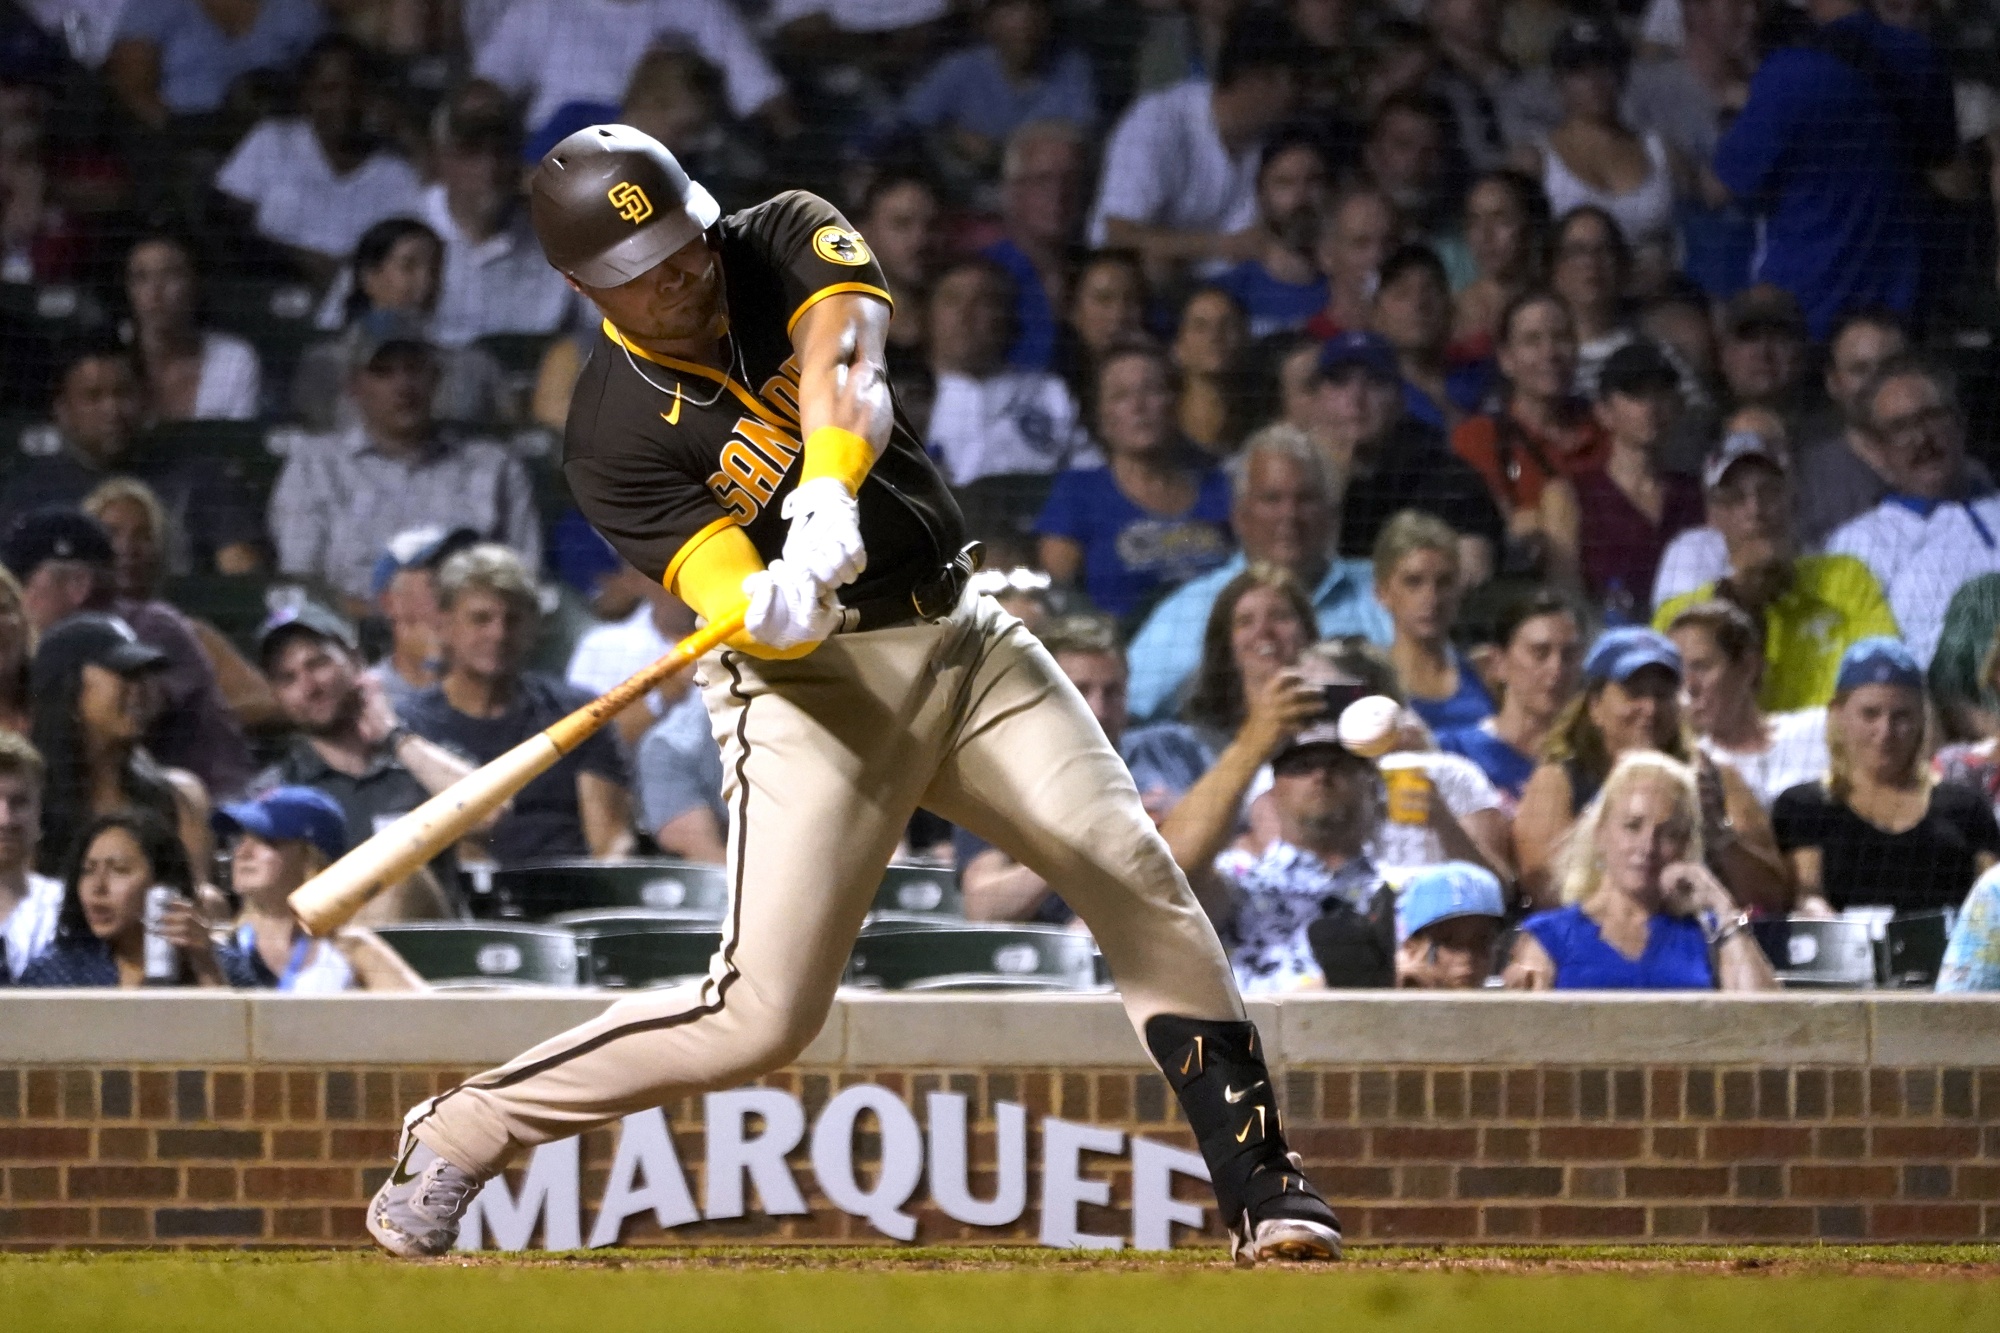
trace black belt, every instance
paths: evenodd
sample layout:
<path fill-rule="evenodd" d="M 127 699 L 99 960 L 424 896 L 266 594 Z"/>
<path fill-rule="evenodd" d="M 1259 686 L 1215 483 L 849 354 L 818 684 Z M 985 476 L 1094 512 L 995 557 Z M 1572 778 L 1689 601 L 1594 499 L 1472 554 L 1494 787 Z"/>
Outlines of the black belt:
<path fill-rule="evenodd" d="M 852 633 L 899 627 L 919 622 L 934 622 L 947 618 L 957 606 L 971 577 L 983 566 L 984 544 L 975 541 L 965 545 L 947 565 L 905 593 L 888 594 L 843 604 L 843 620 L 837 632 Z"/>

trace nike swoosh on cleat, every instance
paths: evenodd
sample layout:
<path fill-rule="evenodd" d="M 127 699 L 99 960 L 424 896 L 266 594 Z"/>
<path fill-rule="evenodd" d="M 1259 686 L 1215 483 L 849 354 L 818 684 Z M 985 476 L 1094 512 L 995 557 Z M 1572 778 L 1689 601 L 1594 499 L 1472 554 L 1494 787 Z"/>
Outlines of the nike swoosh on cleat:
<path fill-rule="evenodd" d="M 681 410 L 682 402 L 680 385 L 676 383 L 675 398 L 670 412 L 660 412 L 661 419 L 671 426 L 677 426 Z"/>
<path fill-rule="evenodd" d="M 406 1171 L 406 1165 L 418 1142 L 412 1138 L 410 1147 L 406 1149 L 393 1168 L 387 1184 L 397 1186 L 415 1180 L 418 1175 Z"/>
<path fill-rule="evenodd" d="M 1224 1097 L 1226 1102 L 1233 1105 L 1238 1103 L 1251 1092 L 1258 1088 L 1266 1085 L 1265 1081 L 1261 1080 L 1239 1091 L 1225 1085 Z"/>
<path fill-rule="evenodd" d="M 1254 1121 L 1247 1121 L 1241 1132 L 1235 1136 L 1235 1141 L 1239 1143 L 1243 1143 L 1247 1141 L 1247 1136 L 1255 1123 Z"/>

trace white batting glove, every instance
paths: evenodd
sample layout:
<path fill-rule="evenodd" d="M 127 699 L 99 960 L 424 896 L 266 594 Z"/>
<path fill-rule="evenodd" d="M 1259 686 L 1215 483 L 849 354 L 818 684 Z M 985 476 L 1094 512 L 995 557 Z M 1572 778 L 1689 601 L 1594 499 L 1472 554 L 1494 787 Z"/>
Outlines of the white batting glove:
<path fill-rule="evenodd" d="M 850 582 L 866 568 L 867 558 L 858 526 L 858 503 L 838 478 L 821 476 L 799 486 L 784 499 L 780 516 L 790 521 L 782 556 L 786 562 L 803 569 L 824 586 L 835 589 Z"/>
<path fill-rule="evenodd" d="M 746 577 L 741 585 L 748 602 L 745 617 L 745 630 L 760 644 L 781 651 L 825 640 L 839 625 L 842 612 L 834 593 L 801 568 L 780 557 L 769 566 Z"/>

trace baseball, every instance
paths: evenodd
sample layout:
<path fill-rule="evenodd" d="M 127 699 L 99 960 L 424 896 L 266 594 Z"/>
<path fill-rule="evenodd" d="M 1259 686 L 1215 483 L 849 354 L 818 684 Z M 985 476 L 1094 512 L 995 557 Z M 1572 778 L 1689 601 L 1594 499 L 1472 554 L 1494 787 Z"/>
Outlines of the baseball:
<path fill-rule="evenodd" d="M 1343 710 L 1337 722 L 1338 739 L 1343 747 L 1356 754 L 1370 758 L 1377 758 L 1391 751 L 1395 746 L 1401 709 L 1394 699 L 1376 694 L 1358 699 Z"/>

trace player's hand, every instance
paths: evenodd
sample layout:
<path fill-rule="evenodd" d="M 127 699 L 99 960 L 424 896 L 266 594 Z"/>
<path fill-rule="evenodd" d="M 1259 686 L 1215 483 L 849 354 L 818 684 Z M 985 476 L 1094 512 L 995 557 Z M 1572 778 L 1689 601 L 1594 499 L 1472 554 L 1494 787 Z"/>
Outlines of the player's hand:
<path fill-rule="evenodd" d="M 745 630 L 757 642 L 780 651 L 822 641 L 839 625 L 841 610 L 832 590 L 781 557 L 767 568 L 745 577 L 742 587 L 748 602 L 745 613 Z"/>
<path fill-rule="evenodd" d="M 790 522 L 781 558 L 789 565 L 804 571 L 825 588 L 837 588 L 850 582 L 866 568 L 867 557 L 858 525 L 858 503 L 839 479 L 828 476 L 805 482 L 784 498 L 780 515 Z"/>

